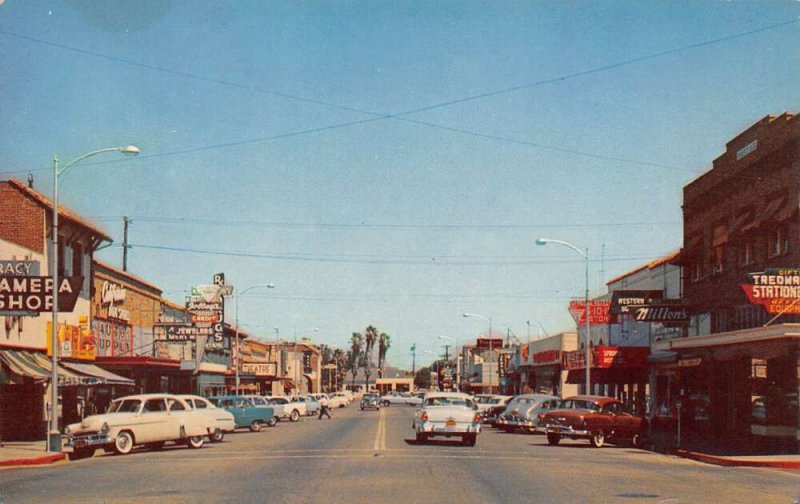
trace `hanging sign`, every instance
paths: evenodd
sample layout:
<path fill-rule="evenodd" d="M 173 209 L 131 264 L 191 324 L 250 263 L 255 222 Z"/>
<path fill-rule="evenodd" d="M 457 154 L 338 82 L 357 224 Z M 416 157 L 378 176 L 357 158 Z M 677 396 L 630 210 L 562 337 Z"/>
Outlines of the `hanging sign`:
<path fill-rule="evenodd" d="M 611 305 L 611 300 L 590 300 L 589 304 L 590 308 L 590 316 L 589 323 L 597 325 L 610 323 L 610 316 L 609 309 Z M 586 324 L 586 305 L 584 300 L 571 300 L 568 310 L 578 324 Z"/>
<path fill-rule="evenodd" d="M 659 303 L 640 306 L 628 306 L 629 312 L 633 315 L 633 319 L 640 322 L 685 323 L 689 323 L 690 315 L 688 305 L 680 304 Z"/>
<path fill-rule="evenodd" d="M 609 314 L 616 315 L 629 312 L 628 307 L 631 305 L 646 305 L 663 298 L 663 291 L 659 290 L 615 290 L 612 294 L 611 304 L 609 310 Z"/>
<path fill-rule="evenodd" d="M 35 276 L 0 276 L 0 314 L 5 315 L 9 312 L 50 312 L 53 307 L 53 282 L 51 277 Z M 72 276 L 59 279 L 58 300 L 58 312 L 69 312 L 73 311 L 83 283 L 84 277 L 80 276 Z"/>
<path fill-rule="evenodd" d="M 751 303 L 761 305 L 769 314 L 800 314 L 800 268 L 770 268 L 763 272 L 753 273 L 747 275 L 750 283 L 740 284 Z"/>

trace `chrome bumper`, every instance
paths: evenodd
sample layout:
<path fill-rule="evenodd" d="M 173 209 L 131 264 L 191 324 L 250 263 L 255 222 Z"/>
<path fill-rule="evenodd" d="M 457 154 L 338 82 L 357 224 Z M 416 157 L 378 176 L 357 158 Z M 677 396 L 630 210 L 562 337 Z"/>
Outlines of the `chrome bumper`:
<path fill-rule="evenodd" d="M 576 437 L 590 437 L 590 431 L 586 430 L 577 430 L 570 426 L 548 424 L 545 428 L 546 434 L 558 434 L 563 436 Z"/>
<path fill-rule="evenodd" d="M 66 440 L 66 446 L 75 449 L 79 449 L 89 447 L 105 446 L 113 443 L 114 439 L 106 435 L 96 433 L 98 434 L 68 436 Z"/>

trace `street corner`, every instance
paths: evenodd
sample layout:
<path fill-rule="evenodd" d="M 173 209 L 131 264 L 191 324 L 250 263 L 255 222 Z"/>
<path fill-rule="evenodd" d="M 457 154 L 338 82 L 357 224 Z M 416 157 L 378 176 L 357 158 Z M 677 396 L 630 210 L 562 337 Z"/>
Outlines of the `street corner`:
<path fill-rule="evenodd" d="M 24 467 L 29 467 L 55 464 L 66 460 L 66 454 L 62 453 L 53 454 L 37 457 L 10 458 L 0 459 L 0 469 L 4 469 Z"/>

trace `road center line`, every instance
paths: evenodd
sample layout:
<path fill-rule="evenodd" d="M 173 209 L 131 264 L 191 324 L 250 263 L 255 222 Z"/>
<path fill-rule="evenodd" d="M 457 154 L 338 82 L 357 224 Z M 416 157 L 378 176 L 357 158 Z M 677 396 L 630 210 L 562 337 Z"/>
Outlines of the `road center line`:
<path fill-rule="evenodd" d="M 375 439 L 374 446 L 374 450 L 386 450 L 386 435 L 385 422 L 386 424 L 385 415 L 385 410 L 381 408 L 379 415 L 378 426 Z"/>

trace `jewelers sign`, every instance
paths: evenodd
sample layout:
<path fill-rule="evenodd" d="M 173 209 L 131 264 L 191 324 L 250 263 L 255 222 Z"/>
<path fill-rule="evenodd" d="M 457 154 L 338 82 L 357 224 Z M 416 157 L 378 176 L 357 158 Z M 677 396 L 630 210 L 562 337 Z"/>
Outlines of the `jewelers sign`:
<path fill-rule="evenodd" d="M 761 305 L 769 314 L 800 314 L 800 268 L 770 268 L 763 272 L 751 273 L 747 275 L 750 283 L 740 284 L 751 303 Z"/>

